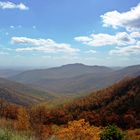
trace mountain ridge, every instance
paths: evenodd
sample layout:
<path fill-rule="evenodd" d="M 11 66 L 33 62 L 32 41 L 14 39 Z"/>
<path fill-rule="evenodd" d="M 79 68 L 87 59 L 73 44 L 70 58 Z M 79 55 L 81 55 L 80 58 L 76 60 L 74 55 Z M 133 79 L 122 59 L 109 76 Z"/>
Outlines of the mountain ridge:
<path fill-rule="evenodd" d="M 88 93 L 92 91 L 93 90 L 104 88 L 126 77 L 132 77 L 139 76 L 140 74 L 140 65 L 129 66 L 118 70 L 114 70 L 110 68 L 103 66 L 96 66 L 98 65 L 93 66 L 89 66 L 82 64 L 77 63 L 75 64 L 71 64 L 53 68 L 45 69 L 38 70 L 26 71 L 25 72 L 10 78 L 11 80 L 31 85 L 31 86 L 38 87 L 44 90 L 49 91 L 53 93 L 60 94 L 79 94 Z"/>

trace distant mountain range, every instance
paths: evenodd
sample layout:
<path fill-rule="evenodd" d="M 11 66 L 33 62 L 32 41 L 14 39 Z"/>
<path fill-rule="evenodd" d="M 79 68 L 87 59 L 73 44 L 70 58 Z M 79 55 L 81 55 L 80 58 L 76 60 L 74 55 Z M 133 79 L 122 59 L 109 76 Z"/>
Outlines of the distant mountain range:
<path fill-rule="evenodd" d="M 24 71 L 24 70 L 10 69 L 0 69 L 0 77 L 4 78 L 13 76 L 18 74 Z"/>
<path fill-rule="evenodd" d="M 40 88 L 42 90 L 60 95 L 80 95 L 86 93 L 90 93 L 91 91 L 107 87 L 108 86 L 126 77 L 135 77 L 140 75 L 140 65 L 136 65 L 127 67 L 120 69 L 115 69 L 103 66 L 89 66 L 77 63 L 75 64 L 71 64 L 53 68 L 46 69 L 32 70 L 23 72 L 14 76 L 9 77 L 9 79 L 18 82 L 25 84 L 31 85 L 31 86 Z"/>
<path fill-rule="evenodd" d="M 45 101 L 55 98 L 54 96 L 44 91 L 39 90 L 28 86 L 26 85 L 11 81 L 6 79 L 0 78 L 0 99 L 3 99 L 8 101 L 9 102 L 14 103 L 20 105 L 26 105 L 24 106 L 38 103 Z"/>
<path fill-rule="evenodd" d="M 71 78 L 82 75 L 91 73 L 94 74 L 101 73 L 105 74 L 109 72 L 110 72 L 114 71 L 110 68 L 102 66 L 89 66 L 77 63 L 75 64 L 70 64 L 59 67 L 50 68 L 48 69 L 43 69 L 31 70 L 23 72 L 12 77 L 14 79 L 21 82 L 25 82 L 26 84 L 26 82 L 30 83 L 44 79 L 56 79 L 54 80 L 58 79 Z"/>

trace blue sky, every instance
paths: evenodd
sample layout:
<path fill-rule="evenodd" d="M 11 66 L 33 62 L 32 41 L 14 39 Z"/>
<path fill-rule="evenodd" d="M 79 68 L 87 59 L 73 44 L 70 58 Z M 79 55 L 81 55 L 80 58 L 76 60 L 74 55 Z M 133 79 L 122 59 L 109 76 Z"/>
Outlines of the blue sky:
<path fill-rule="evenodd" d="M 47 67 L 61 65 L 71 63 L 82 63 L 90 65 L 124 66 L 130 65 L 139 64 L 140 58 L 140 1 L 138 0 L 129 1 L 115 0 L 109 0 L 102 2 L 95 0 L 43 0 L 39 1 L 35 0 L 14 0 L 4 1 L 0 0 L 0 66 L 11 67 L 40 67 L 42 66 Z"/>

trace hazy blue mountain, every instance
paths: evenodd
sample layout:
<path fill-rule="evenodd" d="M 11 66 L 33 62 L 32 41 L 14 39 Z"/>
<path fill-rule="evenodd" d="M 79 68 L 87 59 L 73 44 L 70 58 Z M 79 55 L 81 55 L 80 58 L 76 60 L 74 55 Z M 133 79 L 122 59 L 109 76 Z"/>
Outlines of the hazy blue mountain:
<path fill-rule="evenodd" d="M 1 70 L 0 68 L 0 77 L 5 78 L 12 76 L 14 76 L 24 71 L 25 70 L 15 69 L 6 69 L 2 68 Z"/>
<path fill-rule="evenodd" d="M 33 83 L 37 81 L 37 82 L 41 80 L 48 79 L 56 79 L 54 80 L 59 79 L 70 78 L 78 76 L 85 74 L 91 73 L 96 75 L 99 74 L 106 74 L 113 71 L 112 69 L 107 67 L 101 66 L 89 66 L 77 63 L 76 64 L 72 64 L 66 65 L 59 67 L 52 68 L 46 69 L 33 70 L 27 71 L 24 72 L 10 78 L 10 79 L 20 82 L 26 83 L 30 83 L 34 82 Z"/>
<path fill-rule="evenodd" d="M 68 64 L 70 65 L 66 65 L 59 67 L 47 69 L 37 70 L 26 71 L 10 78 L 11 79 L 22 83 L 29 84 L 33 86 L 38 87 L 44 90 L 46 90 L 53 93 L 62 94 L 78 94 L 90 92 L 94 90 L 100 89 L 108 86 L 124 78 L 125 77 L 134 77 L 140 75 L 140 65 L 131 66 L 127 67 L 117 70 L 113 70 L 112 68 L 101 66 L 89 66 L 81 64 Z"/>

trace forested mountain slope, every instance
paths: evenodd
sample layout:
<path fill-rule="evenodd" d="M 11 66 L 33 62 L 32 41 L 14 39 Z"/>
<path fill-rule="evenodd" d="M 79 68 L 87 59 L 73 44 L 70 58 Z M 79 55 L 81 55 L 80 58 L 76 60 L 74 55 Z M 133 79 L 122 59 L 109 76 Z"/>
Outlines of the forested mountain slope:
<path fill-rule="evenodd" d="M 128 78 L 121 81 L 107 88 L 98 91 L 93 93 L 86 97 L 83 97 L 74 101 L 71 105 L 69 105 L 66 107 L 68 111 L 72 114 L 75 119 L 84 118 L 94 124 L 98 125 L 103 124 L 101 125 L 105 125 L 108 123 L 116 123 L 122 127 L 133 126 L 133 127 L 138 126 L 140 125 L 140 75 L 139 77 L 133 78 Z"/>
<path fill-rule="evenodd" d="M 10 102 L 22 105 L 27 105 L 37 103 L 44 101 L 46 101 L 50 99 L 54 98 L 54 96 L 46 92 L 36 89 L 33 88 L 29 86 L 15 82 L 2 78 L 0 78 L 0 98 L 3 99 L 4 99 Z"/>

